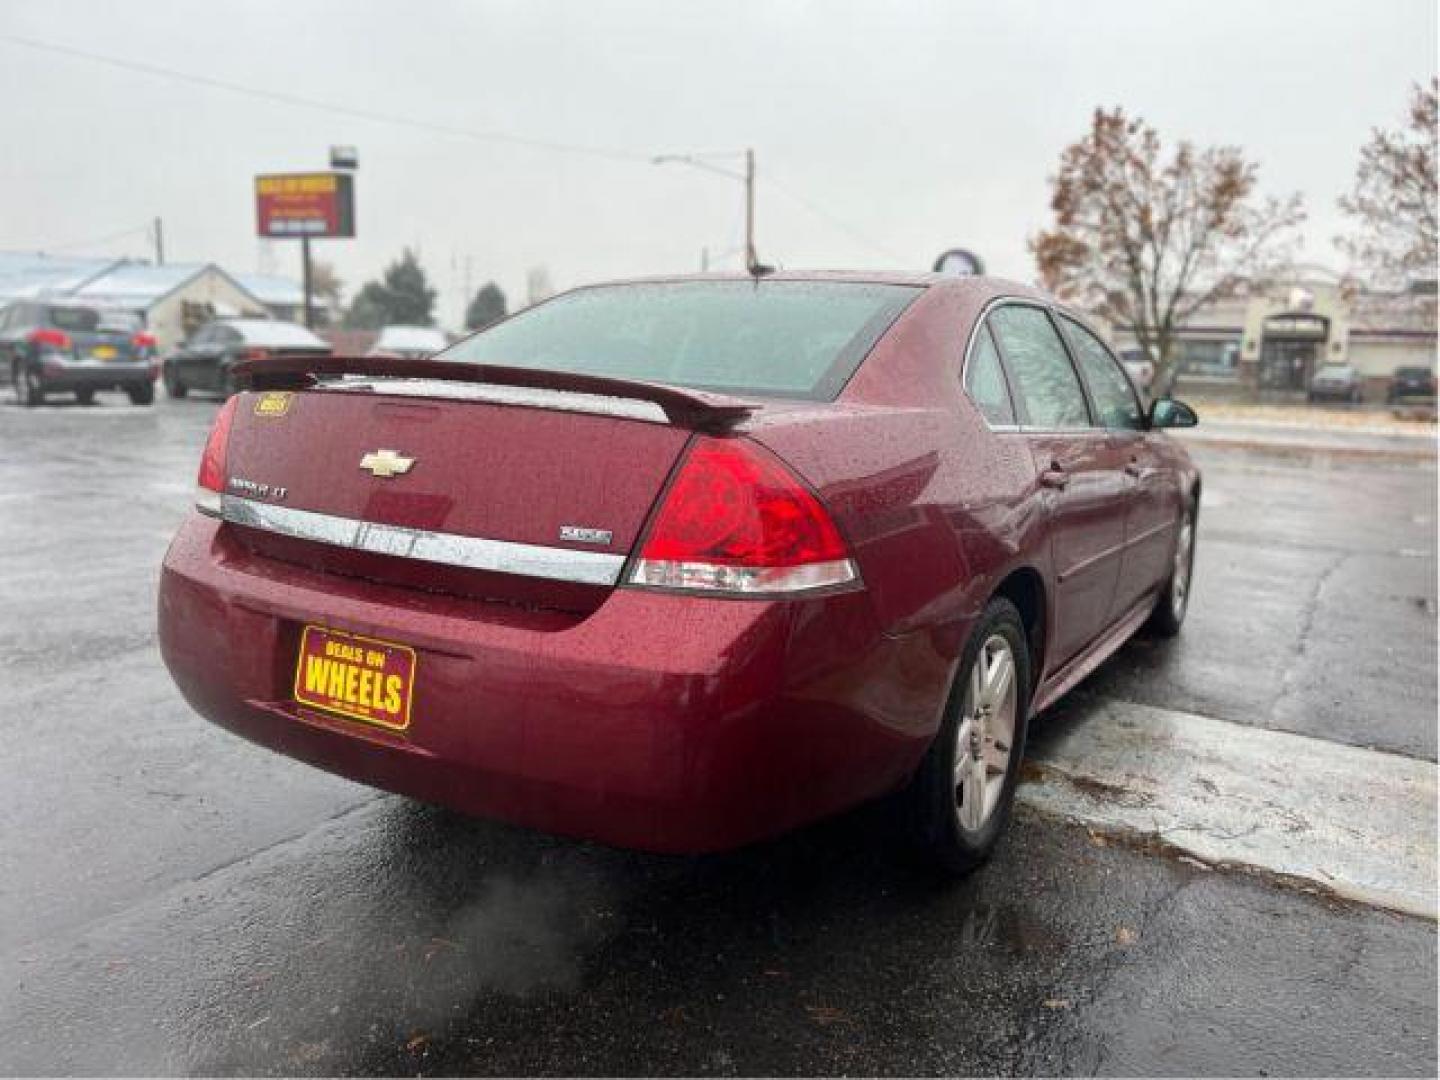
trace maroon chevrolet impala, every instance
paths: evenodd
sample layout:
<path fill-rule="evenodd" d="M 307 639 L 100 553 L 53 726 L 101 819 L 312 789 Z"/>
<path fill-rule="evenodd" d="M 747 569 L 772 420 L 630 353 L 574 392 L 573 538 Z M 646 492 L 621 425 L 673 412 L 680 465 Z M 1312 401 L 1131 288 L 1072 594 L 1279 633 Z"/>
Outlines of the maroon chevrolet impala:
<path fill-rule="evenodd" d="M 915 838 L 940 867 L 963 872 L 988 855 L 1007 821 L 1030 717 L 1078 682 L 1146 622 L 1161 635 L 1179 631 L 1189 595 L 1201 479 L 1184 451 L 1160 430 L 1196 422 L 1184 404 L 1163 398 L 1146 410 L 1113 353 L 1081 317 L 1031 289 L 984 277 L 784 274 L 651 280 L 581 288 L 537 305 L 426 360 L 278 357 L 237 368 L 244 390 L 221 409 L 201 459 L 196 504 L 166 555 L 159 597 L 160 648 L 183 695 L 204 717 L 264 746 L 369 784 L 474 814 L 661 853 L 736 847 L 894 791 L 909 802 Z"/>

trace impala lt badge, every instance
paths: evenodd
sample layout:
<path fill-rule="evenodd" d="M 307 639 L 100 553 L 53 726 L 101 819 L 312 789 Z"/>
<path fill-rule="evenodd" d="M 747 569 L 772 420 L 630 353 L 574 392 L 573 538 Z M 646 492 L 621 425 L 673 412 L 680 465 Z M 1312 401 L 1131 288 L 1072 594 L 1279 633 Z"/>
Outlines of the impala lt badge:
<path fill-rule="evenodd" d="M 236 494 L 253 499 L 276 501 L 282 501 L 288 496 L 288 487 L 259 482 L 244 478 L 231 476 L 227 482 L 227 486 L 230 491 Z"/>
<path fill-rule="evenodd" d="M 407 473 L 413 465 L 415 460 L 388 449 L 381 449 L 364 454 L 360 462 L 360 468 L 365 470 L 380 478 L 388 478 Z"/>
<path fill-rule="evenodd" d="M 613 537 L 612 530 L 576 526 L 572 525 L 561 525 L 559 531 L 560 539 L 566 541 L 604 545 L 610 544 Z"/>

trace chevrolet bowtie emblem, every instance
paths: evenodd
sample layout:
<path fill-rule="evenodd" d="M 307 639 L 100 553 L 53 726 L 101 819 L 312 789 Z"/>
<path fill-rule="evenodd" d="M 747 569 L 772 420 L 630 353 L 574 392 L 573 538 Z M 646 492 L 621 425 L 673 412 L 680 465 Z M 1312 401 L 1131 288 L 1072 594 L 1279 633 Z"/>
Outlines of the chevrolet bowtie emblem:
<path fill-rule="evenodd" d="M 360 468 L 370 472 L 376 477 L 387 478 L 407 473 L 413 465 L 415 459 L 401 455 L 395 451 L 386 448 L 364 454 L 360 462 Z"/>

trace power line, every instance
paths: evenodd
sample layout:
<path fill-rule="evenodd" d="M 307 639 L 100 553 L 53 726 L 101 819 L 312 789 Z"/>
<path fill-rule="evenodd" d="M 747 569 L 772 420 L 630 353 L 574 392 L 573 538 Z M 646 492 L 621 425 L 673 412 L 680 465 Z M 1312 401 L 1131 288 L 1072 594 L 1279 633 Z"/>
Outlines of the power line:
<path fill-rule="evenodd" d="M 143 62 L 11 34 L 0 34 L 0 42 L 154 77 L 222 91 L 282 105 L 308 109 L 361 120 L 473 140 L 631 163 L 653 163 L 653 155 L 620 149 L 532 138 L 504 132 L 476 130 L 402 115 L 374 111 L 228 81 Z M 881 244 L 835 214 L 768 175 L 762 174 L 759 179 L 864 247 L 902 266 L 910 261 Z M 90 243 L 100 243 L 144 230 L 140 228 Z M 80 243 L 69 247 L 90 246 Z"/>
<path fill-rule="evenodd" d="M 762 174 L 760 179 L 778 192 L 784 195 L 833 227 L 847 234 L 855 241 L 875 253 L 883 256 L 902 266 L 908 265 L 911 261 L 875 241 L 849 223 L 813 201 L 778 181 L 768 174 Z"/>
<path fill-rule="evenodd" d="M 320 111 L 342 116 L 485 142 L 501 143 L 535 149 L 630 162 L 649 162 L 651 156 L 625 150 L 529 138 L 504 132 L 476 130 L 394 114 L 373 111 L 190 73 L 142 62 L 10 34 L 0 34 L 0 41 L 25 48 L 69 57 L 128 71 L 228 92 L 274 103 Z"/>
<path fill-rule="evenodd" d="M 151 225 L 142 225 L 118 231 L 99 237 L 87 240 L 57 245 L 45 245 L 43 251 L 47 253 L 70 251 L 78 249 L 98 247 L 116 240 L 140 234 L 149 234 L 151 230 Z"/>

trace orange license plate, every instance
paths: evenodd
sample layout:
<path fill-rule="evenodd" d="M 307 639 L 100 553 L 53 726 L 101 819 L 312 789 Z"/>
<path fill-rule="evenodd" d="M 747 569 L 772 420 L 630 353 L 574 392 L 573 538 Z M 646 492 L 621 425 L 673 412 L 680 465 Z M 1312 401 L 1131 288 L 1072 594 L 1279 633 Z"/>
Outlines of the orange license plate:
<path fill-rule="evenodd" d="M 297 703 L 402 732 L 409 727 L 412 695 L 417 665 L 416 653 L 411 647 L 307 624 L 302 630 L 293 695 Z"/>

